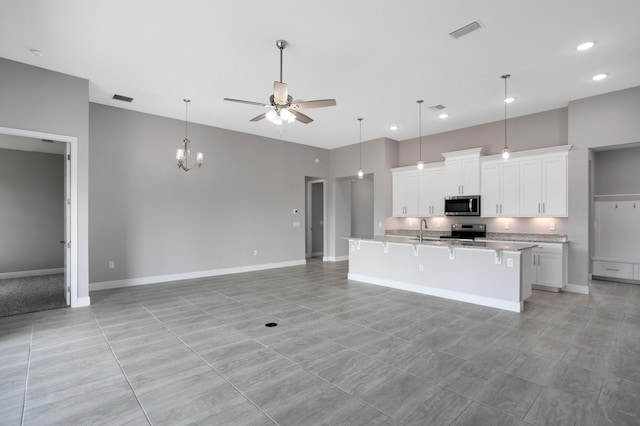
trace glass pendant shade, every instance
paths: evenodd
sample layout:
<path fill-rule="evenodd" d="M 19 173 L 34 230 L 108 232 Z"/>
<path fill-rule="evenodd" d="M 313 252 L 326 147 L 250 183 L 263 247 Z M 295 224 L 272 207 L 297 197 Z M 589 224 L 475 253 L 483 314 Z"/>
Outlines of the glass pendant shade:
<path fill-rule="evenodd" d="M 420 159 L 417 163 L 417 169 L 419 170 L 423 170 L 424 168 L 424 162 L 421 160 Z"/>
<path fill-rule="evenodd" d="M 363 179 L 364 175 L 364 173 L 362 169 L 359 169 L 357 173 L 357 178 L 359 179 Z"/>
<path fill-rule="evenodd" d="M 502 151 L 502 157 L 504 160 L 508 160 L 510 156 L 510 151 L 508 147 L 504 147 Z"/>

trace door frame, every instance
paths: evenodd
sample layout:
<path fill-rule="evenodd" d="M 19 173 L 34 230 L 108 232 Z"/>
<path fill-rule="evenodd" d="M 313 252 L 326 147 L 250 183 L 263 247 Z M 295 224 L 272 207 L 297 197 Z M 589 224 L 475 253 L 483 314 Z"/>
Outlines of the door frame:
<path fill-rule="evenodd" d="M 78 137 L 4 127 L 0 127 L 0 133 L 8 135 L 37 139 L 45 139 L 67 143 L 67 152 L 70 152 L 70 160 L 65 159 L 66 165 L 69 166 L 65 174 L 65 188 L 69 188 L 68 199 L 65 205 L 65 212 L 69 214 L 65 219 L 65 241 L 69 244 L 66 244 L 65 275 L 66 286 L 65 291 L 65 298 L 72 308 L 78 306 L 78 279 L 77 275 L 78 267 L 78 205 L 77 201 L 78 189 Z"/>
<path fill-rule="evenodd" d="M 326 222 L 326 184 L 325 179 L 316 179 L 307 181 L 307 205 L 305 218 L 306 226 L 305 224 L 306 238 L 305 257 L 308 258 L 313 256 L 312 247 L 312 229 L 311 231 L 312 223 L 312 185 L 315 184 L 322 183 L 323 195 L 323 260 L 325 260 L 326 246 L 326 237 L 325 232 L 326 228 L 324 225 Z"/>

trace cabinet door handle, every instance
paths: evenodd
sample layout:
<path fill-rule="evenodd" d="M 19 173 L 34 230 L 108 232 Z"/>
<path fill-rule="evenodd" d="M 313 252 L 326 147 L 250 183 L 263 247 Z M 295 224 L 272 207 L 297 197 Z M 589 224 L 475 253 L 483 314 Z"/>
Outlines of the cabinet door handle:
<path fill-rule="evenodd" d="M 543 202 L 542 205 L 543 209 L 543 213 L 547 212 L 546 211 L 546 203 Z"/>
<path fill-rule="evenodd" d="M 541 203 L 538 203 L 538 212 L 541 213 Z"/>
<path fill-rule="evenodd" d="M 500 213 L 502 213 L 502 204 L 500 204 Z"/>
<path fill-rule="evenodd" d="M 496 215 L 499 211 L 498 210 L 498 204 L 496 204 Z"/>
<path fill-rule="evenodd" d="M 605 268 L 605 270 L 610 271 L 614 271 L 619 272 L 619 269 L 609 268 Z"/>

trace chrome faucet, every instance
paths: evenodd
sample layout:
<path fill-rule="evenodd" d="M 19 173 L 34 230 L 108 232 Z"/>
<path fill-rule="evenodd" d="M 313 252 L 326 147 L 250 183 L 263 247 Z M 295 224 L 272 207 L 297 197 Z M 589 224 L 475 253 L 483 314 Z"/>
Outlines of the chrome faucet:
<path fill-rule="evenodd" d="M 424 223 L 424 230 L 427 230 L 428 228 L 427 222 L 426 218 L 423 218 L 420 223 L 419 236 L 419 242 L 422 242 L 423 240 L 423 226 L 422 226 Z"/>

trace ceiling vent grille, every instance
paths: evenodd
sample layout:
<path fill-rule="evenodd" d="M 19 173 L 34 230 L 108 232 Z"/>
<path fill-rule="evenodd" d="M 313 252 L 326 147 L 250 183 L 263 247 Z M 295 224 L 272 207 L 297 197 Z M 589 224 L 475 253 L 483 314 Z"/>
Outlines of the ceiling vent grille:
<path fill-rule="evenodd" d="M 454 39 L 458 39 L 472 32 L 481 28 L 482 26 L 479 20 L 470 23 L 448 34 Z"/>
<path fill-rule="evenodd" d="M 439 105 L 435 105 L 428 108 L 432 110 L 439 111 L 447 108 L 443 105 L 441 104 L 437 104 Z"/>
<path fill-rule="evenodd" d="M 114 94 L 112 98 L 112 99 L 130 103 L 133 101 L 133 98 L 121 95 L 115 94 Z"/>

